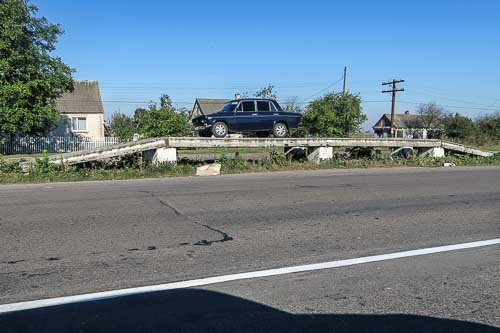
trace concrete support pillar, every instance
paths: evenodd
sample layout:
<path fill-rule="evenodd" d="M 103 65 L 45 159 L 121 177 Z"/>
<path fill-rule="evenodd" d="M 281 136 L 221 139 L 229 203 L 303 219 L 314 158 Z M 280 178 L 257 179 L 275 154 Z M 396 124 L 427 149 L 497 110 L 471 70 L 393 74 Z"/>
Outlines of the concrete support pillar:
<path fill-rule="evenodd" d="M 445 152 L 444 148 L 440 147 L 435 147 L 433 148 L 419 150 L 419 156 L 424 157 L 443 157 L 445 156 Z"/>
<path fill-rule="evenodd" d="M 325 161 L 332 160 L 333 158 L 333 147 L 316 147 L 318 148 L 314 148 L 310 149 L 312 150 L 307 157 L 309 161 L 320 163 L 320 162 Z"/>
<path fill-rule="evenodd" d="M 177 153 L 176 148 L 157 148 L 156 150 L 152 150 L 145 152 L 145 160 L 149 162 L 154 166 L 158 166 L 162 164 L 169 163 L 176 164 L 177 162 Z"/>

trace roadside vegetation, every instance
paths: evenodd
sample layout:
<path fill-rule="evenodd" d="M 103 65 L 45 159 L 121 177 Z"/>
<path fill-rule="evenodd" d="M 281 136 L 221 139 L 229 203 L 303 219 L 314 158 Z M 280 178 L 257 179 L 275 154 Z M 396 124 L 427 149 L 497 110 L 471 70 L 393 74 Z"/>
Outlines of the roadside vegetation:
<path fill-rule="evenodd" d="M 192 176 L 196 174 L 196 168 L 206 162 L 180 162 L 176 165 L 170 164 L 165 164 L 157 167 L 140 165 L 137 156 L 117 163 L 104 165 L 95 163 L 82 166 L 62 166 L 49 163 L 48 157 L 46 153 L 42 158 L 38 158 L 29 170 L 23 170 L 18 162 L 8 161 L 0 158 L 0 184 L 62 182 L 92 180 L 109 180 L 132 179 L 186 176 Z M 238 152 L 235 157 L 230 158 L 223 154 L 215 160 L 222 165 L 221 174 L 238 174 L 242 173 L 299 170 L 342 169 L 354 168 L 391 167 L 441 167 L 446 163 L 452 163 L 458 166 L 469 166 L 500 165 L 500 155 L 488 158 L 461 156 L 449 156 L 442 158 L 423 158 L 395 159 L 375 157 L 369 158 L 351 158 L 339 157 L 327 162 L 317 163 L 301 160 L 289 160 L 284 154 L 272 151 L 267 158 L 256 161 L 244 160 Z"/>
<path fill-rule="evenodd" d="M 452 141 L 493 151 L 500 151 L 500 112 L 493 113 L 482 115 L 476 118 L 471 118 L 458 113 L 452 113 L 448 112 L 443 108 L 433 103 L 420 105 L 417 109 L 417 113 L 421 116 L 418 123 L 413 125 L 417 127 L 421 127 L 432 128 L 433 135 Z"/>
<path fill-rule="evenodd" d="M 38 7 L 21 0 L 5 0 L 0 2 L 0 133 L 6 137 L 18 135 L 35 135 L 46 134 L 58 120 L 62 120 L 62 116 L 56 109 L 56 99 L 64 93 L 73 90 L 73 82 L 72 75 L 74 70 L 62 62 L 60 58 L 53 56 L 53 52 L 59 36 L 63 33 L 61 26 L 51 23 L 44 17 L 37 17 Z"/>
<path fill-rule="evenodd" d="M 109 125 L 113 136 L 117 137 L 124 141 L 131 140 L 135 133 L 146 138 L 170 136 L 191 136 L 191 127 L 187 118 L 188 111 L 183 108 L 178 108 L 174 107 L 170 98 L 168 95 L 161 95 L 159 103 L 151 102 L 147 108 L 137 108 L 132 116 L 121 113 L 114 113 L 111 118 Z"/>

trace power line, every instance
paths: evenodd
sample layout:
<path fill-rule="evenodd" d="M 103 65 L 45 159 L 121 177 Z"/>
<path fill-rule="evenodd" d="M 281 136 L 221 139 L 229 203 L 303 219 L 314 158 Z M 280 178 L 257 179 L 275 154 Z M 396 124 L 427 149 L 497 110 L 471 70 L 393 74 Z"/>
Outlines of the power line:
<path fill-rule="evenodd" d="M 304 103 L 308 103 L 308 99 L 309 100 L 314 97 L 330 89 L 341 81 L 343 80 L 343 74 L 338 80 L 332 83 L 332 84 L 321 90 L 308 97 L 305 98 L 301 101 L 297 103 L 301 104 Z"/>
<path fill-rule="evenodd" d="M 459 106 L 453 105 L 437 104 L 433 104 L 440 107 L 450 108 L 465 109 L 475 110 L 492 111 L 500 112 L 500 109 L 494 108 L 479 107 Z M 406 101 L 398 101 L 401 103 L 406 104 L 417 105 L 421 105 L 426 104 L 426 103 Z"/>
<path fill-rule="evenodd" d="M 454 101 L 467 104 L 479 105 L 487 107 L 490 107 L 490 105 L 465 100 L 459 99 L 452 97 L 445 96 L 440 94 L 437 94 L 423 90 L 413 89 L 412 90 L 417 92 L 418 93 L 422 94 L 439 98 L 442 98 L 447 100 Z"/>

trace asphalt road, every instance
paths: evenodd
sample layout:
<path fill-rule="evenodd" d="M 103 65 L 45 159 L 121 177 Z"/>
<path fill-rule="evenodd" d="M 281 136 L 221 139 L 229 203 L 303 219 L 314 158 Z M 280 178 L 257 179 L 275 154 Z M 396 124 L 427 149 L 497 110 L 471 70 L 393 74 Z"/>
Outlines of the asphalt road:
<path fill-rule="evenodd" d="M 219 176 L 215 177 L 7 186 L 0 186 L 0 305 L 10 303 L 194 279 L 264 269 L 316 263 L 475 241 L 500 238 L 500 168 L 470 168 L 338 170 Z M 0 325 L 11 331 L 158 331 L 162 328 L 167 331 L 238 331 L 244 329 L 251 331 L 497 331 L 500 326 L 500 245 L 332 269 L 215 284 L 201 288 L 170 291 L 0 315 Z"/>

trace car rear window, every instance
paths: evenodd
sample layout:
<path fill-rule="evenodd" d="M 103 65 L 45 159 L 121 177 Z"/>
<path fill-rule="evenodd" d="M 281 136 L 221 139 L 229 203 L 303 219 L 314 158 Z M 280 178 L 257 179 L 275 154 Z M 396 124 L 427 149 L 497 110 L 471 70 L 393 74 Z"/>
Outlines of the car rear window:
<path fill-rule="evenodd" d="M 257 110 L 263 112 L 269 112 L 270 110 L 269 102 L 267 101 L 257 101 Z"/>
<path fill-rule="evenodd" d="M 243 107 L 243 111 L 246 112 L 255 112 L 255 105 L 254 101 L 243 101 L 242 103 Z"/>

